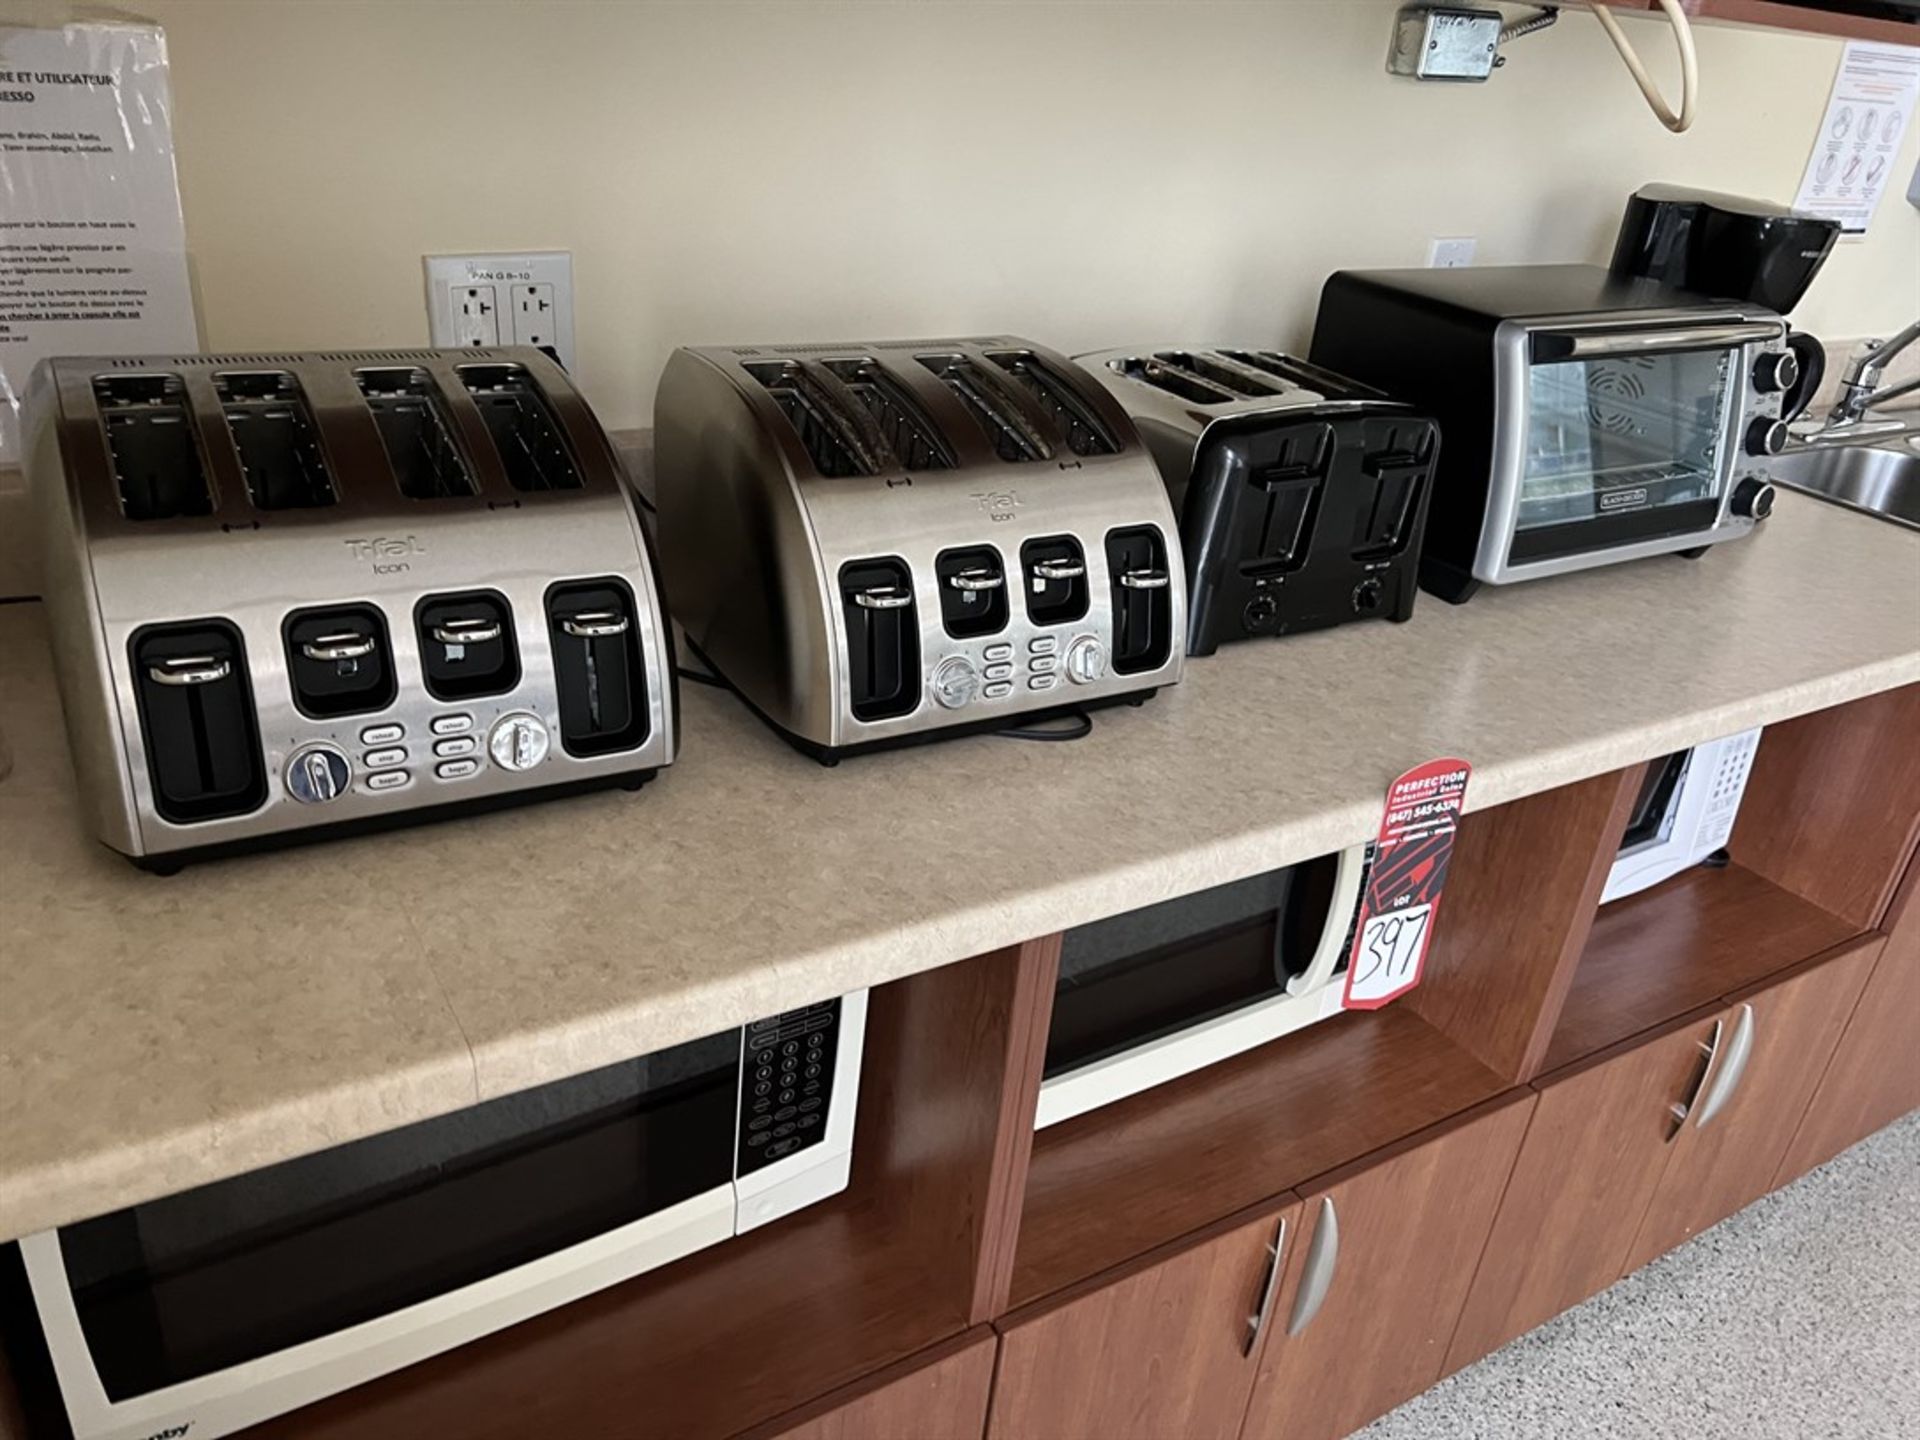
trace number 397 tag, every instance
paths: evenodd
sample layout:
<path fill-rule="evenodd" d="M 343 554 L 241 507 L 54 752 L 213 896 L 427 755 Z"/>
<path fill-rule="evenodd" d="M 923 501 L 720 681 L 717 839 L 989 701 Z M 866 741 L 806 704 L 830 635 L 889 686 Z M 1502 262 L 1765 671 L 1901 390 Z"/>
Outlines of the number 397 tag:
<path fill-rule="evenodd" d="M 1465 760 L 1445 757 L 1407 771 L 1391 785 L 1370 868 L 1363 887 L 1342 1003 L 1348 1009 L 1378 1009 L 1418 984 L 1436 918 L 1471 767 Z"/>

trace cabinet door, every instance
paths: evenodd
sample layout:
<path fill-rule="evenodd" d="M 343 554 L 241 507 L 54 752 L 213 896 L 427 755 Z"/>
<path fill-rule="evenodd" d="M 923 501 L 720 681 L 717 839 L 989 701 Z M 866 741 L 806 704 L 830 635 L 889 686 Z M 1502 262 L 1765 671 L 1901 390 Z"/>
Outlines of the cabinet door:
<path fill-rule="evenodd" d="M 1920 1107 L 1920 1047 L 1914 1040 L 1916 1017 L 1920 1017 L 1920 859 L 1916 859 L 1890 918 L 1890 934 L 1773 1182 L 1780 1185 L 1827 1161 L 1866 1136 Z"/>
<path fill-rule="evenodd" d="M 1299 1215 L 1298 1201 L 1291 1196 L 1248 1217 L 1243 1215 L 1120 1269 L 1117 1273 L 1015 1312 L 997 1325 L 1003 1337 L 987 1432 L 993 1440 L 1168 1440 L 1233 1440 L 1240 1430 L 1255 1372 L 1254 1345 L 1276 1308 L 1278 1281 Z"/>
<path fill-rule="evenodd" d="M 1289 1261 L 1284 1301 L 1267 1336 L 1244 1432 L 1250 1440 L 1337 1440 L 1435 1382 L 1536 1099 L 1529 1092 L 1515 1092 L 1441 1128 L 1303 1188 L 1303 1231 Z"/>
<path fill-rule="evenodd" d="M 1685 1102 L 1704 1074 L 1703 1048 L 1714 1034 L 1716 1011 L 1698 1012 L 1652 1040 L 1637 1040 L 1538 1081 L 1539 1098 L 1441 1373 L 1467 1365 L 1618 1280 L 1677 1133 L 1672 1108 Z"/>
<path fill-rule="evenodd" d="M 1856 942 L 1789 978 L 1736 998 L 1724 1016 L 1722 1047 L 1651 1200 L 1625 1267 L 1636 1269 L 1767 1193 L 1795 1128 L 1855 1006 L 1882 943 L 1876 935 Z"/>
<path fill-rule="evenodd" d="M 984 1429 L 997 1340 L 990 1327 L 981 1326 L 744 1434 L 736 1440 L 893 1440 L 910 1434 L 917 1440 L 980 1440 Z"/>

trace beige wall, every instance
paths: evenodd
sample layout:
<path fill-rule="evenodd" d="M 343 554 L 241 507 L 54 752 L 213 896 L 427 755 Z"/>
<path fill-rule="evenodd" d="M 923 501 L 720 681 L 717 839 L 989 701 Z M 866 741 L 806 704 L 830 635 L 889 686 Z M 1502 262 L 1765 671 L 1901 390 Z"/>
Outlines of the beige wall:
<path fill-rule="evenodd" d="M 646 424 L 658 369 L 675 344 L 1018 330 L 1067 350 L 1174 338 L 1305 343 L 1322 278 L 1339 265 L 1423 264 L 1429 235 L 1477 234 L 1481 262 L 1605 259 L 1625 194 L 1653 178 L 1790 200 L 1841 50 L 1830 40 L 1738 28 L 1702 29 L 1703 113 L 1692 133 L 1675 138 L 1653 120 L 1591 17 L 1569 11 L 1557 28 L 1514 45 L 1509 65 L 1485 86 L 1421 85 L 1382 73 L 1394 0 L 1269 0 L 1265 3 L 422 3 L 418 0 L 145 0 L 170 34 L 181 182 L 208 343 L 217 348 L 423 343 L 426 333 L 419 258 L 424 252 L 557 247 L 575 252 L 580 378 L 609 425 Z M 1913 136 L 1870 239 L 1842 244 L 1796 318 L 1826 336 L 1868 334 L 1920 314 L 1920 215 L 1900 197 L 1917 152 Z M 1669 84 L 1675 69 L 1665 25 L 1637 19 L 1626 27 Z"/>

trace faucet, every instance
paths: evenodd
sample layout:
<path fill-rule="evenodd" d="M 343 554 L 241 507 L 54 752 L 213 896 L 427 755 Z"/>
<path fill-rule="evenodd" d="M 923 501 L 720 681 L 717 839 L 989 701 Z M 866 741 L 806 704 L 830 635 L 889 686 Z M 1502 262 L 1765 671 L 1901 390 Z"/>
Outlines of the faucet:
<path fill-rule="evenodd" d="M 1851 356 L 1840 383 L 1839 393 L 1828 417 L 1828 426 L 1850 425 L 1861 421 L 1868 409 L 1903 395 L 1920 390 L 1920 378 L 1877 390 L 1884 368 L 1909 346 L 1920 340 L 1920 321 L 1916 321 L 1889 339 L 1875 342 Z"/>

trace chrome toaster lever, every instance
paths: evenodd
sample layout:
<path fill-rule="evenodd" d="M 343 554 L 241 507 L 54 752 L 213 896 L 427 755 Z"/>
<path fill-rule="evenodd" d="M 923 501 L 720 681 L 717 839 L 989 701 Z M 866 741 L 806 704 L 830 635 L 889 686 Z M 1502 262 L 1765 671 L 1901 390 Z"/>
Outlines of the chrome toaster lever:
<path fill-rule="evenodd" d="M 436 625 L 431 630 L 432 638 L 444 644 L 455 645 L 481 644 L 496 640 L 502 635 L 502 627 L 498 622 L 482 619 L 459 620 L 455 619 Z"/>
<path fill-rule="evenodd" d="M 1085 577 L 1086 568 L 1083 562 L 1063 560 L 1043 560 L 1034 564 L 1032 568 L 1033 574 L 1038 578 L 1049 581 L 1068 581 Z"/>
<path fill-rule="evenodd" d="M 972 568 L 958 571 L 947 577 L 950 587 L 967 592 L 986 592 L 1001 588 L 1005 582 L 1004 575 L 996 571 L 980 568 Z"/>
<path fill-rule="evenodd" d="M 231 662 L 210 656 L 169 657 L 149 667 L 149 676 L 157 683 L 170 686 L 197 686 L 227 678 L 231 673 Z"/>
<path fill-rule="evenodd" d="M 352 631 L 324 634 L 301 644 L 301 651 L 306 658 L 321 662 L 337 662 L 361 659 L 372 654 L 376 648 L 376 643 L 372 637 Z"/>
<path fill-rule="evenodd" d="M 1119 579 L 1122 586 L 1129 589 L 1142 590 L 1162 589 L 1169 585 L 1169 573 L 1164 570 L 1131 570 L 1122 573 Z"/>
<path fill-rule="evenodd" d="M 629 621 L 625 616 L 613 611 L 583 611 L 560 621 L 560 628 L 568 635 L 586 639 L 609 637 L 625 633 L 629 627 Z"/>
<path fill-rule="evenodd" d="M 876 587 L 855 592 L 853 599 L 857 605 L 869 610 L 888 610 L 904 608 L 912 603 L 911 593 L 899 587 Z"/>

